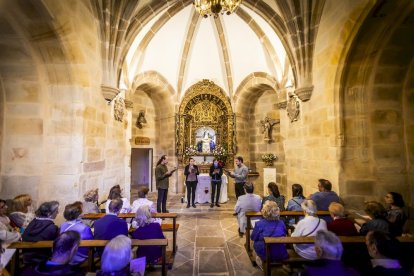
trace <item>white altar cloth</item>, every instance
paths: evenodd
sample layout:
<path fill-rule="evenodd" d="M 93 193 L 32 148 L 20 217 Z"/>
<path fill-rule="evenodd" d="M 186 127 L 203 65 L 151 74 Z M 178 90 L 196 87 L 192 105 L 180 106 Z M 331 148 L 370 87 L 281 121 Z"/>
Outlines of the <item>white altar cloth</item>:
<path fill-rule="evenodd" d="M 197 203 L 211 203 L 211 179 L 209 175 L 210 174 L 202 174 L 198 175 L 198 182 L 196 190 L 195 201 Z M 224 203 L 228 201 L 227 188 L 228 179 L 226 175 L 223 174 L 222 178 L 222 182 L 220 192 L 220 196 L 219 201 L 220 203 Z M 186 203 L 187 199 L 187 190 L 185 185 L 185 195 L 184 200 Z"/>

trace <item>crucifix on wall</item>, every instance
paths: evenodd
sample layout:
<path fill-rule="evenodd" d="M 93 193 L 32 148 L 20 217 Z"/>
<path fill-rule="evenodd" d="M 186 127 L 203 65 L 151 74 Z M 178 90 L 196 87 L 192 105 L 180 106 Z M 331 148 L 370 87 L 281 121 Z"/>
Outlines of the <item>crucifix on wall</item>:
<path fill-rule="evenodd" d="M 260 121 L 260 125 L 262 126 L 262 132 L 264 135 L 264 140 L 269 143 L 270 143 L 272 139 L 271 140 L 272 129 L 275 124 L 279 124 L 281 120 L 277 119 L 272 119 L 268 117 L 265 117 L 265 119 Z"/>

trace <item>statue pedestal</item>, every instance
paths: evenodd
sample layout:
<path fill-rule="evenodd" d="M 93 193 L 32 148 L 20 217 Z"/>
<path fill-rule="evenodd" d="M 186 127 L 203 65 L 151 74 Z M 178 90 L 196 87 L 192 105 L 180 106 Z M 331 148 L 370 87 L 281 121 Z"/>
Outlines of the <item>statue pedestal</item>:
<path fill-rule="evenodd" d="M 267 186 L 269 182 L 275 182 L 276 184 L 276 168 L 263 168 L 263 193 L 264 195 L 267 194 Z"/>

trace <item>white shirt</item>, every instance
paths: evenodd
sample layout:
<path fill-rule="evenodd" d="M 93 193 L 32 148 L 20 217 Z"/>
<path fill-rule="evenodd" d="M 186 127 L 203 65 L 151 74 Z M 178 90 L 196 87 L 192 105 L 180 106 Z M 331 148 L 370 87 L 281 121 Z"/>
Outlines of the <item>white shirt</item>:
<path fill-rule="evenodd" d="M 238 221 L 239 227 L 241 232 L 244 233 L 247 225 L 247 219 L 245 215 L 245 212 L 252 211 L 256 211 L 256 212 L 261 210 L 261 200 L 262 200 L 260 196 L 255 194 L 248 194 L 247 192 L 247 194 L 240 196 L 237 201 L 235 208 L 235 212 L 238 213 Z"/>
<path fill-rule="evenodd" d="M 129 200 L 126 198 L 121 198 L 123 202 L 123 204 L 120 213 L 127 213 L 131 212 L 131 208 Z M 109 212 L 109 205 L 111 201 L 109 198 L 106 202 L 105 207 L 107 215 Z"/>
<path fill-rule="evenodd" d="M 319 230 L 327 230 L 327 226 L 324 220 L 317 217 L 311 216 L 305 216 L 305 218 L 299 221 L 294 231 L 291 235 L 292 237 L 309 236 L 315 236 Z M 318 258 L 316 254 L 314 244 L 302 244 L 298 245 L 294 244 L 294 248 L 297 254 L 306 259 L 312 260 L 316 260 Z"/>
<path fill-rule="evenodd" d="M 156 213 L 156 208 L 153 202 L 149 200 L 146 198 L 139 198 L 135 200 L 132 205 L 132 209 L 131 212 L 135 213 L 138 209 L 140 207 L 146 205 L 149 207 L 151 213 Z"/>

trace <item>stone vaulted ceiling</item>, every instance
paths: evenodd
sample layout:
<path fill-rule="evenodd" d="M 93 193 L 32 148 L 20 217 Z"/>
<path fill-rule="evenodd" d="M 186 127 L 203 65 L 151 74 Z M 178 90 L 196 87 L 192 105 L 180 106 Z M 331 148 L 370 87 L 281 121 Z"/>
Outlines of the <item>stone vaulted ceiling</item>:
<path fill-rule="evenodd" d="M 147 72 L 156 73 L 166 80 L 176 93 L 177 100 L 181 99 L 188 88 L 193 84 L 203 79 L 211 79 L 232 97 L 241 83 L 252 73 L 261 72 L 275 79 L 277 83 L 275 90 L 292 84 L 298 89 L 306 88 L 310 98 L 312 87 L 312 62 L 314 41 L 323 7 L 324 1 L 269 1 L 261 1 L 245 0 L 235 14 L 228 16 L 220 16 L 216 19 L 212 18 L 204 19 L 197 14 L 190 0 L 122 1 L 101 0 L 93 1 L 95 10 L 98 17 L 102 42 L 104 79 L 102 84 L 125 89 L 131 89 L 136 77 Z"/>

